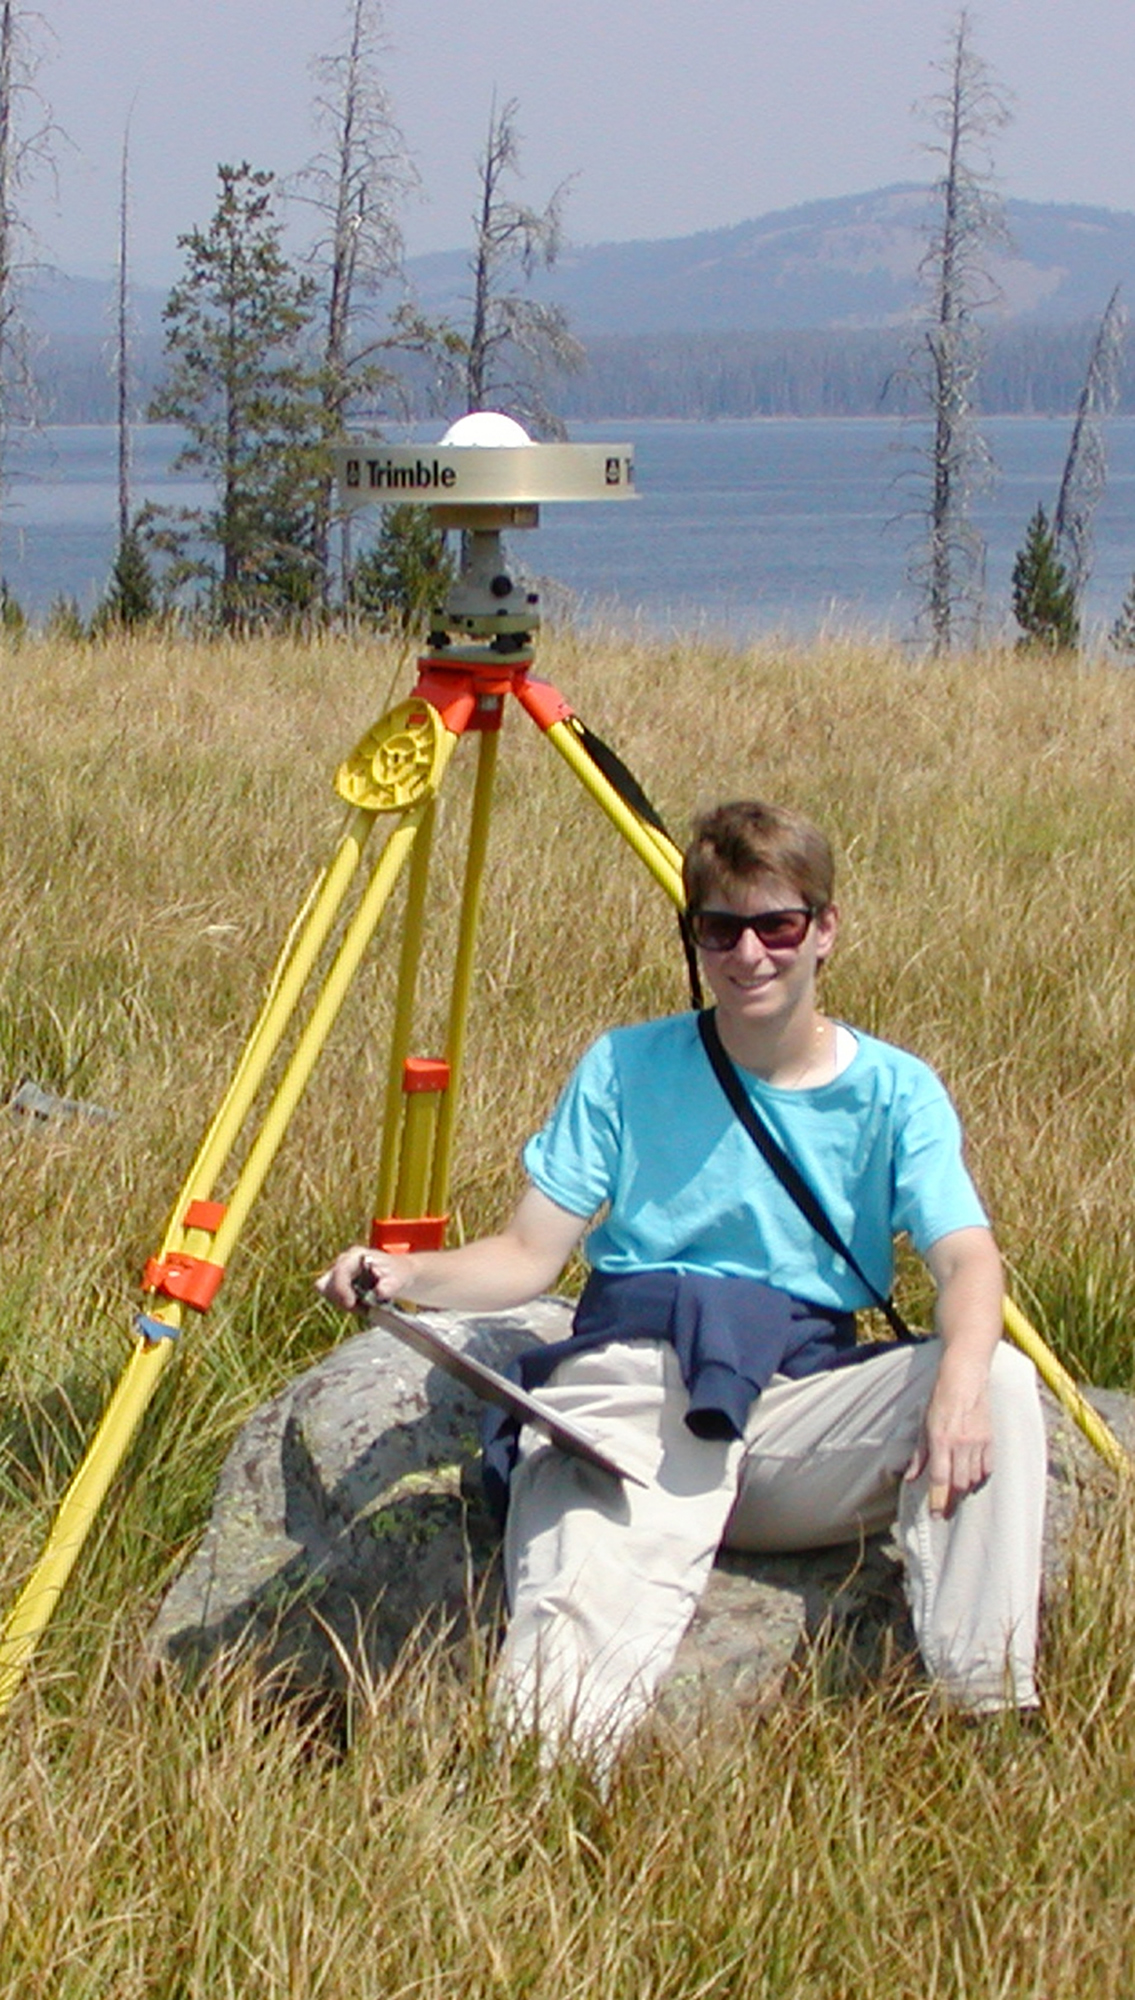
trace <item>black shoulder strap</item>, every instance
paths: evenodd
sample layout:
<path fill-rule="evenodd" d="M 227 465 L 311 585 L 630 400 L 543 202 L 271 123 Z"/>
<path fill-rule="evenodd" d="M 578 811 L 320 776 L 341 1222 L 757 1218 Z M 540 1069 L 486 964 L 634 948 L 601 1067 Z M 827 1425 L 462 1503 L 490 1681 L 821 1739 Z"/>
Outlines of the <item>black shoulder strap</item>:
<path fill-rule="evenodd" d="M 889 1297 L 885 1297 L 869 1279 L 796 1166 L 766 1126 L 753 1105 L 721 1041 L 713 1009 L 703 1009 L 698 1016 L 698 1030 L 715 1075 L 732 1108 L 770 1168 L 812 1227 L 836 1254 L 842 1257 L 869 1293 L 899 1339 L 910 1341 L 916 1338 Z"/>

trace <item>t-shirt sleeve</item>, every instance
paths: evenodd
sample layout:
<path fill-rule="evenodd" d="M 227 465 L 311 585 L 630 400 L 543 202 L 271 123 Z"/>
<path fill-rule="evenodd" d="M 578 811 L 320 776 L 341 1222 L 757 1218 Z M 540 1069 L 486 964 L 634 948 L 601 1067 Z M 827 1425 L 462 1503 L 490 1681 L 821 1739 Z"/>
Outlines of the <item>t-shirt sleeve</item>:
<path fill-rule="evenodd" d="M 942 1083 L 932 1070 L 921 1064 L 896 1136 L 893 1227 L 907 1232 L 921 1256 L 941 1237 L 960 1228 L 988 1225 L 988 1219 L 964 1161 L 962 1132 L 959 1117 Z"/>
<path fill-rule="evenodd" d="M 533 1184 L 559 1206 L 576 1215 L 591 1217 L 613 1196 L 621 1148 L 621 1112 L 617 1073 L 609 1037 L 603 1037 L 587 1051 L 573 1072 L 547 1124 L 528 1141 L 523 1151 L 523 1164 Z"/>

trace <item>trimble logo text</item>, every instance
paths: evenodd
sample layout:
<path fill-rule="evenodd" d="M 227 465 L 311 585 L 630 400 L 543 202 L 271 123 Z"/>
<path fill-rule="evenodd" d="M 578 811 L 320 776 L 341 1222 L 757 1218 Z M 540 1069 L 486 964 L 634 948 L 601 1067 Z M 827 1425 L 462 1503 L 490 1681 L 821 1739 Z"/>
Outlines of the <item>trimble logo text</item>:
<path fill-rule="evenodd" d="M 457 482 L 457 470 L 450 466 L 440 466 L 436 460 L 397 461 L 391 458 L 358 459 L 348 457 L 345 467 L 345 482 L 348 488 L 365 489 L 376 492 L 440 490 L 452 488 Z"/>

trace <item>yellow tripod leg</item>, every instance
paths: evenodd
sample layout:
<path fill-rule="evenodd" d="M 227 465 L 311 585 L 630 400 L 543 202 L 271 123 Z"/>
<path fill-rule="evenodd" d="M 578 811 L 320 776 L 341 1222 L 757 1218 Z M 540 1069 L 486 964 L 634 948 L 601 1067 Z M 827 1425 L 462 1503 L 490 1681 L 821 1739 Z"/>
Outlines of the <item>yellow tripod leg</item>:
<path fill-rule="evenodd" d="M 413 695 L 380 718 L 340 766 L 335 777 L 336 790 L 352 809 L 335 858 L 322 882 L 317 881 L 309 917 L 294 944 L 288 939 L 270 985 L 268 998 L 227 1095 L 203 1143 L 182 1194 L 166 1248 L 175 1247 L 178 1218 L 190 1199 L 206 1197 L 239 1131 L 330 930 L 378 816 L 414 810 L 419 828 L 423 811 L 428 814 L 457 739 L 426 700 Z"/>
<path fill-rule="evenodd" d="M 373 1214 L 379 1218 L 393 1214 L 400 1161 L 404 1063 L 409 1052 L 418 969 L 424 935 L 425 914 L 435 813 L 432 806 L 424 819 L 412 854 L 403 924 L 395 1005 L 388 1059 L 378 1183 Z"/>
<path fill-rule="evenodd" d="M 45 1550 L 13 1606 L 0 1636 L 0 1714 L 6 1710 L 17 1691 L 32 1653 L 55 1608 L 102 1501 L 133 1436 L 172 1349 L 172 1339 L 138 1343 L 105 1412 L 97 1434 L 62 1498 Z"/>
<path fill-rule="evenodd" d="M 684 901 L 681 873 L 681 855 L 676 847 L 644 822 L 626 803 L 587 753 L 568 721 L 556 721 L 544 731 L 551 742 L 666 893 L 680 909 Z"/>
<path fill-rule="evenodd" d="M 212 1260 L 224 1264 L 257 1195 L 387 901 L 432 801 L 427 800 L 410 809 L 392 832 L 345 934 L 322 988 L 240 1172 L 213 1243 Z M 443 758 L 446 763 L 457 740 L 450 736 Z"/>
<path fill-rule="evenodd" d="M 184 1246 L 184 1212 L 193 1199 L 207 1199 L 245 1120 L 348 891 L 375 823 L 375 813 L 355 808 L 350 814 L 331 864 L 318 877 L 276 963 L 260 1013 L 247 1040 L 227 1090 L 201 1144 L 174 1206 L 161 1254 Z"/>
<path fill-rule="evenodd" d="M 1042 1380 L 1066 1410 L 1104 1461 L 1121 1476 L 1129 1476 L 1135 1469 L 1132 1459 L 1108 1425 L 1082 1394 L 1073 1379 L 1056 1356 L 1007 1295 L 1003 1302 L 1003 1316 L 1005 1329 L 1011 1339 L 1028 1356 Z"/>
<path fill-rule="evenodd" d="M 173 1340 L 161 1335 L 139 1339 L 82 1462 L 65 1493 L 45 1549 L 0 1632 L 0 1714 L 9 1706 L 85 1541 L 96 1514 L 123 1459 L 169 1357 Z M 216 1233 L 189 1230 L 190 1245 L 211 1243 L 210 1261 L 223 1265 L 278 1149 L 288 1123 L 423 819 L 431 811 L 433 794 L 458 738 L 439 727 L 433 734 L 430 779 L 417 787 L 418 801 L 404 812 L 376 865 L 238 1179 Z M 236 1104 L 254 1094 L 253 1073 L 259 1080 L 296 1004 L 295 977 L 299 964 L 309 970 L 334 918 L 356 864 L 374 809 L 353 814 L 348 835 L 305 929 L 303 947 L 288 945 L 278 966 L 269 1000 L 254 1031 L 255 1060 L 245 1058 L 194 1166 L 200 1179 L 218 1169 L 237 1130 Z M 149 1325 L 177 1331 L 180 1305 L 163 1301 Z M 176 1215 L 169 1236 L 184 1235 Z M 199 1184 L 191 1177 L 186 1192 L 197 1193 Z"/>
<path fill-rule="evenodd" d="M 156 1318 L 170 1327 L 170 1339 L 139 1340 L 104 1413 L 98 1429 L 62 1499 L 44 1552 L 16 1601 L 0 1635 L 0 1713 L 10 1705 L 39 1637 L 48 1623 L 96 1515 L 167 1363 L 182 1314 L 178 1303 L 163 1303 Z M 351 813 L 336 855 L 309 892 L 307 917 L 289 937 L 275 967 L 264 1004 L 226 1094 L 195 1159 L 172 1214 L 161 1254 L 177 1246 L 203 1250 L 209 1240 L 201 1231 L 186 1231 L 183 1219 L 190 1201 L 207 1195 L 243 1121 L 354 875 L 375 816 L 357 809 Z"/>
<path fill-rule="evenodd" d="M 446 1212 L 451 1165 L 456 1110 L 463 1073 L 469 1008 L 474 972 L 474 956 L 480 913 L 500 734 L 495 729 L 482 732 L 469 827 L 457 950 L 455 959 L 447 1031 L 446 1056 L 449 1067 L 449 1081 L 441 1100 L 435 1134 L 429 1197 L 429 1214 L 439 1216 Z"/>
<path fill-rule="evenodd" d="M 36 1643 L 48 1623 L 96 1515 L 155 1390 L 173 1345 L 170 1339 L 139 1340 L 85 1456 L 62 1501 L 45 1550 L 20 1595 L 0 1635 L 0 1714 L 14 1697 Z M 235 1185 L 209 1252 L 211 1262 L 223 1266 L 278 1148 L 288 1122 L 387 899 L 425 807 L 408 814 L 386 846 Z M 152 1324 L 163 1321 L 173 1329 L 180 1309 L 163 1304 Z M 190 1242 L 202 1240 L 191 1231 Z"/>

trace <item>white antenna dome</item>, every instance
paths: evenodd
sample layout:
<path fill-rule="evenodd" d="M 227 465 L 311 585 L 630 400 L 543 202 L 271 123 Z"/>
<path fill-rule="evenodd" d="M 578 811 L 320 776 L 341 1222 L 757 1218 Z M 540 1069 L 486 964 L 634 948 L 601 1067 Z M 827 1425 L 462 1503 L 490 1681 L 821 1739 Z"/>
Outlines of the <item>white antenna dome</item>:
<path fill-rule="evenodd" d="M 505 414 L 491 411 L 477 411 L 459 418 L 447 430 L 439 442 L 443 446 L 515 447 L 528 445 L 533 442 L 521 424 Z"/>

